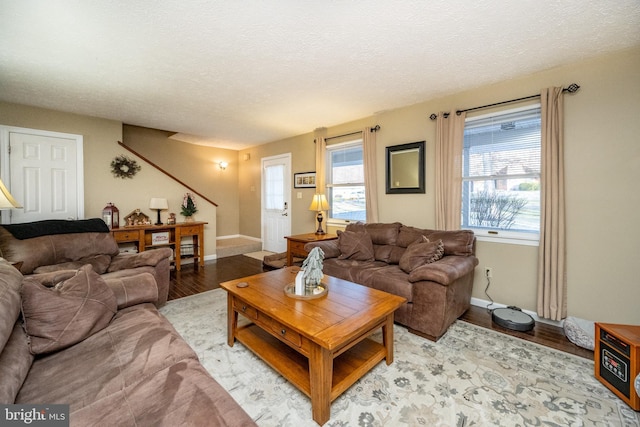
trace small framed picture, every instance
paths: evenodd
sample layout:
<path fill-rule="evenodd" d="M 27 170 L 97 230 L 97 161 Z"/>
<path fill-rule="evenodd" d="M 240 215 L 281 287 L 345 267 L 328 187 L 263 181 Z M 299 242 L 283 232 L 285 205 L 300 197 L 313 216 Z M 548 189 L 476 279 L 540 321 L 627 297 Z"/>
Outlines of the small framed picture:
<path fill-rule="evenodd" d="M 316 172 L 304 172 L 302 173 L 294 173 L 294 188 L 316 188 Z"/>
<path fill-rule="evenodd" d="M 170 233 L 171 232 L 168 231 L 164 232 L 160 232 L 152 233 L 152 245 L 159 245 L 168 244 L 169 242 L 170 237 Z"/>

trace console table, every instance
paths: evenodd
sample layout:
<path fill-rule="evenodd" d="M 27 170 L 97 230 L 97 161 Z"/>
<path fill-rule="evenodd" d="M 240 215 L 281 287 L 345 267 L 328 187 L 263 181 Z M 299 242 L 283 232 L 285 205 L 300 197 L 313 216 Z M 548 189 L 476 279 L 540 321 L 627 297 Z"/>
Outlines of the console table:
<path fill-rule="evenodd" d="M 194 267 L 204 266 L 204 226 L 208 222 L 191 222 L 187 223 L 180 223 L 169 225 L 150 225 L 128 226 L 110 231 L 117 243 L 127 243 L 132 242 L 137 244 L 138 251 L 142 252 L 146 250 L 161 247 L 172 247 L 174 250 L 174 260 L 176 272 L 181 270 L 181 241 L 183 237 L 191 236 L 193 240 L 193 249 Z"/>

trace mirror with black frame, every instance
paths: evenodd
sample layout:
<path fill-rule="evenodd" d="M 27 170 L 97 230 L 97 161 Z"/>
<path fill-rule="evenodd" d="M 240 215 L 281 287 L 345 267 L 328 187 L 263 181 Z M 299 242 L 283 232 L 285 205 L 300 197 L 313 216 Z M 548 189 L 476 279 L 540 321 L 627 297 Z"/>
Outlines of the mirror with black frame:
<path fill-rule="evenodd" d="M 425 193 L 425 141 L 410 143 L 386 147 L 386 194 L 392 194 Z"/>

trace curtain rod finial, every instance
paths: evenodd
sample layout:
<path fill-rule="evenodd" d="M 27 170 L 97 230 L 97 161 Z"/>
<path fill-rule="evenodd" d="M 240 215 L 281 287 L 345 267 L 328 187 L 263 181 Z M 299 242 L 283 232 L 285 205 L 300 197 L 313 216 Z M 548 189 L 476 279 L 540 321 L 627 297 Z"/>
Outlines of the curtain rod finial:
<path fill-rule="evenodd" d="M 580 87 L 578 84 L 574 83 L 573 83 L 569 85 L 566 90 L 567 91 L 570 93 L 574 93 L 578 91 Z"/>

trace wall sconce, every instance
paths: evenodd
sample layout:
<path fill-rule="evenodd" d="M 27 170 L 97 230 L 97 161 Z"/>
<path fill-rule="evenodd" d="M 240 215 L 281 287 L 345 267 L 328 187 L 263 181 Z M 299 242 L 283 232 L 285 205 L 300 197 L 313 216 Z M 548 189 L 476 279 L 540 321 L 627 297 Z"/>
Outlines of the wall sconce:
<path fill-rule="evenodd" d="M 225 161 L 221 161 L 220 163 L 219 161 L 219 166 L 221 170 L 225 170 L 227 168 L 228 164 L 229 163 Z"/>

